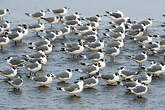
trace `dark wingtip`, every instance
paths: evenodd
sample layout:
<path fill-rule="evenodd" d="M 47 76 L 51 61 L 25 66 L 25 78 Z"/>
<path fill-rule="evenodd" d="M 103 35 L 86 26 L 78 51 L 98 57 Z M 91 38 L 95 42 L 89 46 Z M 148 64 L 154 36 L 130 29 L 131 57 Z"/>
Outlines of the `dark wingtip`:
<path fill-rule="evenodd" d="M 57 87 L 56 89 L 58 90 L 62 90 L 61 87 Z"/>

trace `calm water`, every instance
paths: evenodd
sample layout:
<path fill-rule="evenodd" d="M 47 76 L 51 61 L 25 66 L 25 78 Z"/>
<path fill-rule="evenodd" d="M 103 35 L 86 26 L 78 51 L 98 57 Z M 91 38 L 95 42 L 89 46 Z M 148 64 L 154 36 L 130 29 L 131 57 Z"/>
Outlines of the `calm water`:
<path fill-rule="evenodd" d="M 24 84 L 21 89 L 21 91 L 13 91 L 7 83 L 1 81 L 0 86 L 0 110 L 14 110 L 12 109 L 21 110 L 48 110 L 52 109 L 61 110 L 118 110 L 122 109 L 125 110 L 143 110 L 141 109 L 150 110 L 156 110 L 154 109 L 164 110 L 165 106 L 165 90 L 164 86 L 165 82 L 165 77 L 164 75 L 158 80 L 154 80 L 149 86 L 149 90 L 143 99 L 136 99 L 136 97 L 126 93 L 124 88 L 119 86 L 115 87 L 105 86 L 105 84 L 102 80 L 96 89 L 92 89 L 84 90 L 79 96 L 81 97 L 72 97 L 67 94 L 56 90 L 56 87 L 61 86 L 66 86 L 69 84 L 61 84 L 56 80 L 47 88 L 42 88 L 37 85 L 33 82 L 27 79 L 24 79 Z M 153 27 L 149 30 L 150 34 L 154 34 L 158 33 L 163 34 L 163 29 L 159 25 L 163 22 L 164 18 L 160 16 L 165 13 L 164 5 L 165 1 L 161 0 L 139 0 L 135 1 L 131 0 L 81 0 L 42 0 L 42 4 L 40 0 L 1 0 L 0 7 L 3 8 L 9 8 L 11 11 L 11 15 L 6 18 L 12 21 L 13 28 L 16 24 L 25 23 L 30 24 L 36 22 L 30 18 L 24 15 L 25 12 L 35 12 L 41 9 L 45 9 L 50 8 L 54 9 L 59 8 L 66 6 L 71 8 L 70 13 L 77 11 L 81 12 L 85 16 L 93 16 L 97 14 L 101 14 L 102 15 L 105 10 L 113 11 L 118 10 L 124 11 L 125 15 L 135 20 L 141 20 L 150 17 L 155 19 L 153 22 Z M 48 63 L 44 65 L 42 73 L 48 73 L 53 72 L 54 74 L 62 71 L 67 68 L 77 68 L 81 67 L 78 64 L 83 60 L 77 60 L 69 59 L 72 57 L 62 52 L 59 52 L 61 45 L 62 40 L 58 40 L 53 44 L 57 47 L 53 49 L 53 52 L 49 56 Z M 124 65 L 131 68 L 137 69 L 137 64 L 127 58 L 128 55 L 133 55 L 141 52 L 137 45 L 132 45 L 134 44 L 129 38 L 126 42 L 125 47 L 123 48 L 120 56 L 116 58 L 116 62 L 112 64 L 109 61 L 109 57 L 107 57 L 107 66 L 104 71 L 101 72 L 101 74 L 112 74 L 116 71 L 118 66 Z M 0 67 L 2 68 L 7 65 L 5 61 L 5 57 L 11 55 L 16 55 L 29 54 L 34 51 L 27 48 L 27 43 L 38 40 L 39 39 L 32 36 L 35 34 L 30 32 L 29 36 L 27 38 L 23 39 L 23 43 L 20 43 L 17 47 L 13 47 L 13 42 L 5 46 L 4 52 L 0 52 Z M 164 58 L 157 56 L 153 56 L 143 65 L 148 65 L 151 60 L 161 61 Z M 101 29 L 105 29 L 107 27 L 107 23 L 108 19 L 105 17 L 101 23 Z M 83 74 L 75 72 L 73 74 L 73 78 L 70 83 L 76 79 Z M 22 68 L 18 70 L 23 74 L 28 73 Z M 75 40 L 76 37 L 70 34 L 69 39 Z M 100 34 L 101 37 L 101 31 Z"/>

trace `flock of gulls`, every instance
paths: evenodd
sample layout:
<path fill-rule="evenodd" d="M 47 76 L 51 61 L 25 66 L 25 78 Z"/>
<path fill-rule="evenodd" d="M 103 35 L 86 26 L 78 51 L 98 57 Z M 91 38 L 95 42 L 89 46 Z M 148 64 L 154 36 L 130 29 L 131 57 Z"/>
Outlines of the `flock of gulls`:
<path fill-rule="evenodd" d="M 105 11 L 104 15 L 98 15 L 91 17 L 84 17 L 78 12 L 68 15 L 69 8 L 65 7 L 60 9 L 52 9 L 42 10 L 38 12 L 34 13 L 25 13 L 26 17 L 31 17 L 32 19 L 37 20 L 36 24 L 20 24 L 12 28 L 10 26 L 11 22 L 3 18 L 10 13 L 9 9 L 0 9 L 0 41 L 1 51 L 4 51 L 4 46 L 10 42 L 14 42 L 15 46 L 19 43 L 21 43 L 22 39 L 28 37 L 29 31 L 33 31 L 36 37 L 38 37 L 38 41 L 32 42 L 28 44 L 29 48 L 35 51 L 34 55 L 31 53 L 23 55 L 11 56 L 7 56 L 5 59 L 9 66 L 5 69 L 0 71 L 0 75 L 6 78 L 5 81 L 15 89 L 19 90 L 23 83 L 24 78 L 28 78 L 33 81 L 37 83 L 41 86 L 47 86 L 52 83 L 52 80 L 56 79 L 61 82 L 65 82 L 69 80 L 73 77 L 71 72 L 77 72 L 84 73 L 84 76 L 78 77 L 76 81 L 67 87 L 57 87 L 57 90 L 60 90 L 64 92 L 75 96 L 82 92 L 84 88 L 95 88 L 98 84 L 100 80 L 104 81 L 109 85 L 118 86 L 122 86 L 132 94 L 133 94 L 139 98 L 146 94 L 148 90 L 148 86 L 152 81 L 152 77 L 158 77 L 165 72 L 165 64 L 162 62 L 158 62 L 152 61 L 148 67 L 143 67 L 142 63 L 146 62 L 148 58 L 148 52 L 152 52 L 152 54 L 159 54 L 165 56 L 165 35 L 150 35 L 148 30 L 152 25 L 152 20 L 154 19 L 148 18 L 146 20 L 138 21 L 134 21 L 129 18 L 124 16 L 123 12 L 119 11 L 109 12 L 111 11 Z M 62 46 L 60 52 L 65 52 L 67 56 L 69 54 L 73 55 L 73 59 L 81 59 L 89 61 L 87 62 L 81 62 L 82 68 L 74 69 L 68 69 L 58 74 L 48 73 L 44 75 L 37 74 L 47 62 L 50 54 L 52 53 L 52 49 L 57 47 L 51 43 L 62 37 L 65 40 L 70 43 L 61 43 Z M 123 66 L 118 67 L 117 71 L 113 74 L 107 74 L 102 75 L 101 72 L 106 67 L 106 63 L 105 56 L 111 57 L 111 63 L 114 62 L 116 57 L 120 55 L 122 49 L 126 49 L 125 42 L 127 40 L 131 40 L 135 43 L 133 44 L 141 47 L 142 48 L 139 53 L 137 49 L 137 54 L 133 56 L 128 56 L 128 60 L 129 59 L 137 63 L 138 71 L 134 71 L 127 68 Z M 105 29 L 103 33 L 98 33 L 99 29 L 99 25 L 104 17 L 108 19 L 109 17 L 109 26 Z M 17 68 L 24 68 L 30 73 L 24 77 L 23 74 L 17 72 Z M 75 35 L 76 42 L 74 42 L 68 38 L 71 34 Z M 55 24 L 61 24 L 62 28 L 58 29 L 54 29 Z M 154 42 L 153 40 L 156 36 L 160 39 L 158 42 Z M 52 13 L 52 17 L 46 17 L 46 13 Z M 50 28 L 46 28 L 45 23 L 50 24 Z M 111 41 L 110 43 L 105 43 L 105 39 Z M 90 54 L 85 54 L 86 51 L 90 51 Z M 43 36 L 40 35 L 42 32 Z"/>

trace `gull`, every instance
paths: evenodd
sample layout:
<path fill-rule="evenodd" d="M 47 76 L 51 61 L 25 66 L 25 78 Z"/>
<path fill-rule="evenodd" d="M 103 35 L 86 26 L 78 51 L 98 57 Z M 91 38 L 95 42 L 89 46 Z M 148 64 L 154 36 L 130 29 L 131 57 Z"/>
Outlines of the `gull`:
<path fill-rule="evenodd" d="M 23 65 L 25 62 L 25 60 L 19 57 L 14 57 L 10 56 L 5 59 L 6 61 L 7 59 L 7 64 L 12 67 L 14 67 L 23 66 Z"/>
<path fill-rule="evenodd" d="M 106 11 L 104 11 L 108 14 L 104 16 L 106 16 L 112 19 L 113 20 L 117 20 L 123 18 L 124 16 L 123 12 L 119 11 L 112 12 Z"/>
<path fill-rule="evenodd" d="M 14 78 L 17 74 L 17 68 L 16 67 L 12 67 L 10 68 L 5 68 L 4 70 L 0 70 L 0 75 L 1 75 L 9 79 Z"/>
<path fill-rule="evenodd" d="M 54 17 L 44 17 L 40 18 L 42 19 L 47 22 L 47 23 L 51 25 L 51 29 L 53 27 L 52 24 L 55 24 L 59 22 L 60 21 L 60 17 L 58 16 Z"/>
<path fill-rule="evenodd" d="M 103 49 L 104 47 L 104 40 L 99 40 L 98 42 L 91 44 L 86 45 L 84 46 L 88 48 L 88 49 L 97 51 Z"/>
<path fill-rule="evenodd" d="M 146 70 L 146 71 L 150 73 L 154 76 L 158 76 L 158 77 L 165 72 L 165 64 L 163 63 L 159 63 L 161 64 L 156 64 L 150 67 L 144 69 Z"/>
<path fill-rule="evenodd" d="M 46 44 L 48 45 L 42 45 L 38 47 L 33 46 L 35 47 L 28 47 L 31 49 L 39 51 L 41 50 L 42 51 L 46 54 L 50 54 L 52 51 L 52 49 L 54 46 L 50 44 Z"/>
<path fill-rule="evenodd" d="M 83 18 L 81 19 L 90 23 L 91 22 L 100 22 L 101 21 L 101 17 L 103 17 L 97 14 L 95 17 L 91 17 Z"/>
<path fill-rule="evenodd" d="M 83 77 L 82 79 L 80 76 L 80 80 L 78 82 L 71 85 L 67 87 L 58 87 L 57 90 L 60 90 L 66 93 L 71 94 L 75 96 L 83 91 L 84 85 Z"/>
<path fill-rule="evenodd" d="M 143 97 L 141 96 L 147 93 L 148 89 L 149 88 L 145 85 L 138 85 L 133 88 L 129 90 L 131 90 L 131 94 L 132 93 L 138 97 L 139 98 Z"/>
<path fill-rule="evenodd" d="M 23 85 L 23 81 L 22 76 L 19 75 L 18 77 L 13 79 L 10 81 L 8 81 L 9 84 L 13 87 L 15 88 L 13 89 L 21 89 L 19 88 Z"/>
<path fill-rule="evenodd" d="M 65 16 L 67 13 L 69 8 L 67 7 L 65 7 L 61 9 L 47 9 L 48 12 L 51 12 L 57 16 Z"/>
<path fill-rule="evenodd" d="M 144 33 L 144 29 L 142 28 L 143 29 L 135 30 L 131 30 L 126 33 L 126 36 L 128 36 L 132 38 L 137 38 L 141 37 Z"/>
<path fill-rule="evenodd" d="M 95 75 L 88 78 L 83 79 L 84 83 L 84 88 L 92 88 L 98 85 L 99 81 L 99 78 L 102 76 L 98 73 L 95 74 Z"/>
<path fill-rule="evenodd" d="M 115 33 L 118 32 L 125 32 L 126 28 L 125 30 L 125 25 L 122 23 L 121 25 L 113 29 L 104 29 L 107 31 Z"/>
<path fill-rule="evenodd" d="M 138 72 L 130 71 L 131 70 L 126 70 L 125 67 L 122 66 L 118 68 L 119 71 L 118 72 L 121 77 L 125 80 L 130 79 L 136 75 L 138 74 Z"/>
<path fill-rule="evenodd" d="M 64 82 L 72 78 L 72 70 L 71 69 L 67 69 L 67 70 L 61 73 L 57 74 L 54 75 L 54 77 L 60 81 Z"/>
<path fill-rule="evenodd" d="M 38 33 L 39 32 L 43 31 L 45 27 L 45 24 L 44 23 L 40 23 L 38 24 L 34 24 L 29 26 L 29 30 L 30 29 L 35 32 L 36 32 L 36 35 L 39 36 Z"/>
<path fill-rule="evenodd" d="M 82 55 L 84 59 L 87 59 L 91 61 L 99 61 L 104 58 L 104 54 L 102 50 L 98 50 L 100 51 L 93 53 L 93 52 L 90 54 Z"/>
<path fill-rule="evenodd" d="M 75 32 L 80 33 L 85 33 L 92 30 L 92 26 L 89 24 L 85 24 L 87 25 L 81 26 L 75 29 Z"/>
<path fill-rule="evenodd" d="M 51 82 L 52 84 L 52 80 L 54 79 L 51 79 L 55 76 L 52 74 L 48 74 L 44 76 L 41 76 L 31 77 L 31 79 L 42 86 L 46 86 L 50 84 Z"/>
<path fill-rule="evenodd" d="M 147 59 L 147 54 L 144 50 L 143 52 L 140 52 L 142 53 L 134 56 L 129 56 L 129 58 L 138 63 L 139 63 L 139 67 L 141 67 L 143 62 L 145 62 Z"/>
<path fill-rule="evenodd" d="M 152 42 L 152 36 L 150 34 L 149 36 L 145 36 L 138 38 L 134 38 L 134 39 L 137 43 L 141 45 L 145 45 L 151 42 Z"/>
<path fill-rule="evenodd" d="M 10 23 L 12 22 L 10 22 L 6 20 L 6 21 L 1 22 L 0 24 L 3 28 L 5 32 L 6 31 L 9 30 L 10 26 Z"/>
<path fill-rule="evenodd" d="M 84 50 L 84 48 L 82 40 L 80 40 L 79 40 L 77 45 L 77 43 L 75 44 L 69 44 L 65 45 L 65 48 L 61 48 L 61 51 L 64 51 L 73 55 L 80 55 Z"/>
<path fill-rule="evenodd" d="M 2 21 L 3 19 L 3 17 L 7 15 L 9 13 L 10 15 L 9 10 L 10 9 L 0 9 L 0 17 Z"/>
<path fill-rule="evenodd" d="M 81 24 L 80 18 L 75 19 L 77 20 L 68 21 L 67 20 L 64 24 L 73 28 L 79 28 L 77 27 L 81 26 L 82 22 Z"/>
<path fill-rule="evenodd" d="M 119 80 L 120 78 L 118 73 L 115 73 L 113 74 L 101 75 L 101 78 L 105 81 L 110 85 L 112 85 L 118 82 L 119 82 Z"/>
<path fill-rule="evenodd" d="M 148 73 L 145 75 L 143 75 L 131 78 L 131 80 L 140 80 L 142 84 L 143 83 L 147 85 L 151 83 L 152 79 L 152 74 Z"/>
<path fill-rule="evenodd" d="M 76 35 L 81 38 L 88 38 L 88 36 L 92 35 L 96 35 L 97 34 L 97 30 L 95 29 L 91 29 L 93 30 L 83 33 L 76 33 L 75 31 L 75 35 Z"/>
<path fill-rule="evenodd" d="M 107 47 L 111 47 L 109 48 L 116 47 L 120 47 L 120 48 L 124 47 L 124 41 L 122 40 L 117 40 L 112 42 L 108 44 L 107 43 Z"/>
<path fill-rule="evenodd" d="M 103 35 L 107 37 L 112 39 L 113 40 L 123 40 L 125 37 L 125 33 L 121 32 L 116 32 L 118 33 L 113 33 L 107 34 L 109 33 L 103 33 Z"/>
<path fill-rule="evenodd" d="M 111 24 L 114 26 L 120 26 L 124 24 L 131 23 L 130 18 L 128 17 L 124 17 L 126 18 L 122 18 L 108 23 Z"/>
<path fill-rule="evenodd" d="M 46 38 L 39 41 L 27 43 L 31 46 L 38 47 L 45 45 L 48 45 L 52 43 L 49 41 L 50 40 Z"/>
<path fill-rule="evenodd" d="M 33 18 L 34 19 L 38 20 L 38 25 L 40 23 L 40 19 L 45 16 L 45 12 L 47 11 L 41 10 L 40 11 L 32 14 L 30 13 L 25 13 L 25 15 L 26 15 Z"/>
<path fill-rule="evenodd" d="M 43 68 L 42 67 L 41 61 L 34 61 L 36 62 L 31 62 L 23 67 L 27 68 L 25 69 L 28 70 L 30 73 L 30 75 L 33 75 L 31 74 L 39 71 Z"/>
<path fill-rule="evenodd" d="M 85 73 L 89 75 L 93 75 L 97 73 L 98 71 L 99 73 L 99 65 L 96 63 L 93 64 L 85 67 L 84 67 L 80 69 L 76 69 L 74 70 L 82 73 Z"/>
<path fill-rule="evenodd" d="M 8 44 L 10 40 L 8 36 L 6 35 L 2 35 L 0 38 L 0 44 L 1 50 L 3 50 L 3 46 Z"/>
<path fill-rule="evenodd" d="M 148 20 L 144 20 L 137 23 L 140 24 L 144 24 L 145 27 L 148 28 L 152 26 L 152 19 L 150 18 L 146 19 Z"/>
<path fill-rule="evenodd" d="M 73 15 L 65 16 L 64 19 L 65 21 L 69 21 L 76 20 L 78 18 L 80 18 L 80 13 L 79 12 L 75 12 Z"/>

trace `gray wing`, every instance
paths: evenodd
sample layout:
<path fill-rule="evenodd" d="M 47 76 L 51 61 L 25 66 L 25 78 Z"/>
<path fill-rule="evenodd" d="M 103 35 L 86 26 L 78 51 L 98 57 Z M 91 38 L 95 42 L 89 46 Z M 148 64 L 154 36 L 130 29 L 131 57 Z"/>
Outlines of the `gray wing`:
<path fill-rule="evenodd" d="M 121 34 L 119 33 L 113 33 L 109 35 L 112 36 L 110 37 L 117 38 L 121 36 Z"/>
<path fill-rule="evenodd" d="M 111 54 L 116 52 L 117 50 L 114 48 L 108 48 L 110 49 L 106 49 L 105 53 L 107 54 Z"/>
<path fill-rule="evenodd" d="M 114 78 L 114 76 L 112 75 L 101 75 L 101 78 L 105 80 L 113 80 Z"/>
<path fill-rule="evenodd" d="M 87 66 L 89 67 L 82 68 L 83 72 L 85 73 L 89 73 L 97 69 L 95 68 L 97 67 L 91 66 Z"/>
<path fill-rule="evenodd" d="M 36 51 L 37 49 L 37 51 L 41 50 L 44 51 L 48 49 L 48 47 L 44 45 L 44 46 L 37 47 Z"/>
<path fill-rule="evenodd" d="M 22 29 L 17 27 L 12 29 L 10 30 L 12 31 L 21 31 Z"/>
<path fill-rule="evenodd" d="M 5 69 L 7 70 L 0 71 L 0 73 L 1 73 L 5 75 L 9 75 L 13 73 L 14 72 L 10 69 Z"/>
<path fill-rule="evenodd" d="M 97 18 L 95 17 L 88 17 L 90 18 L 85 18 L 86 20 L 93 21 L 97 22 Z"/>
<path fill-rule="evenodd" d="M 64 72 L 60 74 L 57 74 L 56 77 L 58 78 L 68 78 L 69 76 L 69 74 L 65 72 Z"/>
<path fill-rule="evenodd" d="M 47 78 L 45 77 L 35 77 L 33 80 L 37 82 L 46 82 L 47 80 Z"/>
<path fill-rule="evenodd" d="M 24 63 L 24 60 L 23 60 L 16 58 L 17 59 L 13 58 L 14 59 L 10 60 L 10 63 L 13 65 L 19 65 Z"/>
<path fill-rule="evenodd" d="M 160 65 L 154 65 L 156 66 L 152 66 L 152 68 L 148 68 L 147 71 L 150 72 L 155 72 L 163 69 L 161 68 L 163 67 L 158 66 Z"/>
<path fill-rule="evenodd" d="M 161 40 L 160 43 L 160 45 L 165 45 L 165 40 Z"/>
<path fill-rule="evenodd" d="M 37 66 L 38 68 L 38 64 L 34 63 L 30 63 L 32 64 L 26 65 L 26 68 L 35 69 Z"/>
<path fill-rule="evenodd" d="M 114 29 L 113 28 L 113 32 L 124 32 L 124 31 L 123 27 L 119 26 L 121 27 L 118 27 Z"/>
<path fill-rule="evenodd" d="M 39 17 L 43 16 L 43 14 L 39 12 L 32 14 L 33 17 Z"/>
<path fill-rule="evenodd" d="M 19 85 L 23 82 L 23 80 L 19 78 L 17 78 L 13 80 L 12 83 L 12 84 Z"/>
<path fill-rule="evenodd" d="M 142 42 L 148 39 L 148 37 L 141 37 L 136 40 L 137 41 Z"/>
<path fill-rule="evenodd" d="M 133 89 L 131 90 L 134 91 L 136 93 L 144 92 L 146 89 L 144 86 L 137 86 Z"/>
<path fill-rule="evenodd" d="M 136 85 L 136 83 L 134 82 L 127 82 L 123 83 L 123 86 L 130 87 L 135 87 Z"/>
<path fill-rule="evenodd" d="M 67 47 L 67 51 L 72 52 L 79 49 L 81 47 L 77 46 L 72 46 L 68 48 Z"/>
<path fill-rule="evenodd" d="M 10 35 L 9 33 L 9 39 L 13 39 L 17 37 L 18 37 L 18 33 L 14 31 L 14 33 L 13 31 Z"/>
<path fill-rule="evenodd" d="M 29 29 L 38 28 L 40 28 L 40 25 L 36 24 L 29 26 Z"/>
<path fill-rule="evenodd" d="M 165 35 L 159 35 L 159 37 L 164 39 L 165 37 Z"/>
<path fill-rule="evenodd" d="M 122 73 L 123 74 L 127 76 L 132 75 L 136 75 L 136 72 L 123 70 Z"/>
<path fill-rule="evenodd" d="M 7 40 L 2 37 L 0 37 L 0 42 L 5 42 Z"/>
<path fill-rule="evenodd" d="M 144 27 L 140 24 L 134 24 L 136 25 L 132 25 L 131 27 L 133 30 L 136 29 L 142 29 Z"/>
<path fill-rule="evenodd" d="M 84 85 L 88 84 L 92 84 L 96 83 L 96 80 L 92 78 L 88 78 L 90 79 L 85 79 L 84 81 Z"/>
<path fill-rule="evenodd" d="M 46 37 L 47 38 L 53 38 L 57 36 L 53 35 L 55 34 L 50 33 L 46 34 L 45 38 Z"/>
<path fill-rule="evenodd" d="M 88 47 L 94 48 L 99 47 L 102 45 L 99 43 L 95 43 L 93 44 L 89 44 Z"/>
<path fill-rule="evenodd" d="M 121 25 L 122 22 L 123 24 L 124 20 L 125 19 L 120 19 L 113 22 L 116 24 Z"/>
<path fill-rule="evenodd" d="M 147 77 L 146 76 L 142 76 L 137 79 L 141 81 L 146 81 L 147 79 Z"/>
<path fill-rule="evenodd" d="M 79 23 L 76 21 L 69 21 L 64 24 L 69 25 L 74 25 Z"/>
<path fill-rule="evenodd" d="M 95 42 L 97 39 L 93 36 L 88 37 L 86 40 L 85 38 L 86 42 Z"/>
<path fill-rule="evenodd" d="M 148 25 L 149 23 L 149 21 L 142 21 L 137 24 L 141 24 Z"/>
<path fill-rule="evenodd" d="M 107 47 L 115 47 L 120 45 L 120 43 L 118 42 L 113 42 L 109 44 L 108 43 Z"/>
<path fill-rule="evenodd" d="M 28 56 L 31 58 L 39 58 L 43 55 L 40 53 L 36 53 Z"/>
<path fill-rule="evenodd" d="M 76 84 L 70 86 L 68 87 L 63 88 L 66 90 L 64 91 L 73 92 L 75 90 L 79 89 L 79 86 Z"/>
<path fill-rule="evenodd" d="M 39 41 L 34 43 L 36 47 L 37 47 L 48 44 L 48 42 L 44 41 Z"/>
<path fill-rule="evenodd" d="M 56 10 L 52 10 L 54 14 L 55 13 L 63 13 L 65 11 L 62 9 L 58 9 Z"/>
<path fill-rule="evenodd" d="M 95 33 L 91 31 L 87 31 L 89 32 L 83 33 L 82 32 L 81 36 L 86 36 L 95 34 Z"/>
<path fill-rule="evenodd" d="M 134 59 L 137 60 L 141 60 L 145 59 L 145 56 L 143 55 L 137 55 L 137 57 L 136 55 Z"/>
<path fill-rule="evenodd" d="M 86 30 L 89 28 L 86 26 L 82 26 L 76 29 L 80 31 Z"/>
<path fill-rule="evenodd" d="M 87 57 L 90 61 L 90 59 L 100 58 L 100 54 L 96 53 L 95 54 L 91 54 L 87 55 Z"/>
<path fill-rule="evenodd" d="M 139 30 L 134 30 L 127 32 L 127 35 L 131 36 L 135 36 L 135 35 L 139 34 Z"/>
<path fill-rule="evenodd" d="M 48 18 L 42 18 L 46 21 L 48 22 L 52 22 L 56 19 L 54 17 L 50 17 Z"/>
<path fill-rule="evenodd" d="M 4 14 L 4 10 L 0 10 L 0 14 Z"/>
<path fill-rule="evenodd" d="M 120 18 L 121 16 L 122 15 L 117 13 L 113 13 L 109 15 L 116 17 L 114 18 Z"/>
<path fill-rule="evenodd" d="M 76 16 L 72 15 L 68 16 L 66 16 L 65 19 L 68 20 L 75 20 L 76 18 Z"/>
<path fill-rule="evenodd" d="M 61 29 L 62 33 L 64 33 L 68 31 L 66 28 L 62 28 L 64 29 Z"/>

